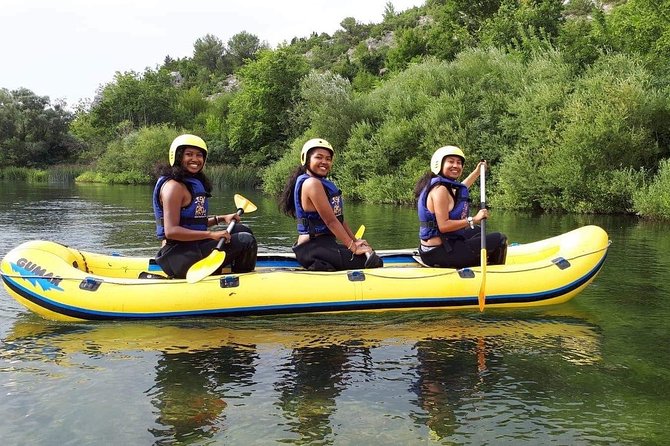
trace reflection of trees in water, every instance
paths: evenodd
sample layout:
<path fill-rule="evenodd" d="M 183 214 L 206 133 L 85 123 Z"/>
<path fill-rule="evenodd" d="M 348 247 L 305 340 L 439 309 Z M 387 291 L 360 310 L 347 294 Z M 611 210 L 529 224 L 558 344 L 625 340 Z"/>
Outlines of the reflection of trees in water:
<path fill-rule="evenodd" d="M 427 425 L 432 435 L 441 439 L 453 434 L 458 425 L 455 413 L 465 400 L 469 400 L 473 393 L 482 382 L 482 376 L 486 369 L 485 344 L 483 339 L 432 339 L 418 342 L 415 346 L 416 350 L 417 364 L 415 370 L 417 377 L 416 381 L 412 384 L 412 391 L 416 393 L 418 397 L 417 404 L 424 412 L 412 414 L 417 422 Z"/>
<path fill-rule="evenodd" d="M 192 353 L 163 354 L 156 367 L 156 384 L 149 392 L 152 396 L 152 402 L 158 411 L 157 423 L 161 426 L 149 430 L 156 439 L 156 444 L 170 444 L 194 441 L 204 438 L 210 438 L 221 429 L 224 419 L 224 410 L 227 404 L 224 398 L 224 384 L 231 383 L 240 386 L 251 384 L 255 369 L 254 362 L 257 356 L 254 348 L 243 348 L 232 346 L 226 346 L 210 350 Z"/>
<path fill-rule="evenodd" d="M 332 344 L 325 346 L 297 348 L 293 350 L 289 359 L 279 370 L 281 374 L 276 387 L 280 394 L 278 403 L 285 414 L 291 431 L 298 435 L 297 444 L 329 444 L 333 442 L 330 418 L 335 410 L 335 400 L 346 386 L 346 374 L 350 368 L 355 355 L 363 355 L 363 368 L 369 367 L 369 349 Z"/>

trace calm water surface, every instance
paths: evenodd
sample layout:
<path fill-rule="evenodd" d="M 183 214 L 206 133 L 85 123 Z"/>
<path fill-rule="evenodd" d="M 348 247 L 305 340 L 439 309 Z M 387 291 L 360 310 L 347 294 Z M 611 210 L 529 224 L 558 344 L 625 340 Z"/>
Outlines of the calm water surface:
<path fill-rule="evenodd" d="M 518 215 L 493 211 L 487 228 L 507 233 L 512 242 L 530 242 L 592 223 L 606 228 L 613 243 L 605 267 L 594 283 L 568 304 L 531 310 L 441 311 L 392 312 L 151 322 L 55 323 L 33 315 L 0 290 L 0 437 L 6 445 L 128 444 L 139 445 L 194 444 L 451 444 L 662 445 L 670 440 L 670 354 L 669 305 L 670 235 L 667 224 L 644 223 L 630 217 Z M 153 255 L 157 249 L 150 206 L 150 187 L 84 185 L 19 186 L 4 183 L 0 197 L 0 255 L 29 239 L 49 239 L 88 250 L 127 255 Z M 411 208 L 347 204 L 347 218 L 354 227 L 366 224 L 366 237 L 376 249 L 413 247 L 416 243 L 415 214 Z M 234 212 L 233 192 L 241 192 L 259 206 L 258 211 L 243 218 L 255 230 L 262 251 L 286 251 L 294 239 L 294 223 L 277 212 L 275 202 L 256 191 L 222 191 L 217 191 L 211 207 L 215 213 Z"/>

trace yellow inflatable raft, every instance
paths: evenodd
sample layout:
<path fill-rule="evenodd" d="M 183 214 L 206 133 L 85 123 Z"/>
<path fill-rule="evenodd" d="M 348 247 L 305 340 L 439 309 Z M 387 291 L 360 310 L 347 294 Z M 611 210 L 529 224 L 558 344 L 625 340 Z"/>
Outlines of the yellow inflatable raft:
<path fill-rule="evenodd" d="M 481 267 L 459 269 L 427 268 L 416 261 L 414 250 L 378 251 L 385 263 L 384 268 L 335 272 L 312 272 L 301 269 L 291 254 L 260 254 L 256 272 L 210 276 L 196 283 L 165 278 L 153 259 L 107 255 L 82 251 L 49 241 L 29 241 L 13 249 L 3 258 L 0 268 L 3 283 L 8 293 L 26 307 L 48 319 L 67 320 L 143 319 L 211 316 L 217 317 L 273 314 L 427 308 L 476 309 L 482 277 Z M 567 233 L 537 242 L 509 246 L 506 265 L 489 266 L 486 270 L 486 307 L 525 307 L 565 303 L 585 288 L 602 268 L 609 244 L 607 233 L 597 226 L 586 226 Z"/>

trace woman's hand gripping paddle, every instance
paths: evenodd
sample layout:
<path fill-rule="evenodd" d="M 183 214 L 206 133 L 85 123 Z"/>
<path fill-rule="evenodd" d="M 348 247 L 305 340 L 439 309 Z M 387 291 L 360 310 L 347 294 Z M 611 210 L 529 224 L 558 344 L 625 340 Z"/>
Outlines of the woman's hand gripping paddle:
<path fill-rule="evenodd" d="M 480 288 L 478 296 L 478 301 L 480 312 L 484 311 L 486 296 L 485 298 L 486 278 L 487 260 L 486 237 L 485 225 L 486 219 L 482 219 L 480 223 L 481 229 L 481 247 L 480 258 L 482 276 Z M 486 166 L 484 162 L 480 166 L 480 188 L 481 192 L 480 199 L 480 209 L 486 209 L 485 188 L 485 174 Z"/>
<path fill-rule="evenodd" d="M 377 265 L 380 260 L 377 254 L 373 251 L 371 252 L 365 252 L 366 258 L 365 266 L 366 268 L 372 265 Z M 355 238 L 358 239 L 362 238 L 366 228 L 365 225 L 361 225 L 355 234 Z"/>
<path fill-rule="evenodd" d="M 208 256 L 197 262 L 189 268 L 186 277 L 187 282 L 192 283 L 196 283 L 215 272 L 222 265 L 225 260 L 226 254 L 223 250 L 223 246 L 225 242 L 225 238 L 221 238 L 216 246 Z M 239 194 L 235 194 L 234 199 L 237 209 L 236 213 L 240 216 L 244 214 L 256 211 L 257 207 L 247 199 Z M 226 230 L 230 233 L 237 221 L 232 220 L 229 224 Z"/>

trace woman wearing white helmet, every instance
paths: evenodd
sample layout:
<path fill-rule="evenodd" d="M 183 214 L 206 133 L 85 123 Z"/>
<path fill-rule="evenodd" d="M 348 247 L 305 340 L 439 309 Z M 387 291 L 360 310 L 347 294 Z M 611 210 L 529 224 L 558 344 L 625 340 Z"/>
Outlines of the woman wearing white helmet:
<path fill-rule="evenodd" d="M 481 261 L 480 251 L 481 241 L 481 232 L 474 226 L 490 216 L 487 209 L 480 209 L 472 218 L 469 214 L 469 188 L 479 176 L 480 166 L 486 162 L 482 160 L 462 182 L 458 181 L 463 172 L 465 157 L 461 149 L 455 146 L 445 146 L 436 150 L 431 159 L 430 171 L 420 179 L 415 188 L 420 226 L 420 242 L 419 251 L 422 261 L 429 266 L 460 268 L 479 265 Z M 504 264 L 506 255 L 507 241 L 506 236 L 500 233 L 486 233 L 487 264 Z"/>
<path fill-rule="evenodd" d="M 299 263 L 308 270 L 331 271 L 351 269 L 380 267 L 384 264 L 364 239 L 357 239 L 344 219 L 342 193 L 327 176 L 331 171 L 335 149 L 325 139 L 315 138 L 306 142 L 302 148 L 300 158 L 301 165 L 293 172 L 286 185 L 280 200 L 279 207 L 286 214 L 297 219 L 298 239 L 293 248 Z M 338 243 L 337 238 L 343 243 Z"/>
<path fill-rule="evenodd" d="M 209 231 L 209 227 L 220 224 L 229 224 L 232 220 L 239 221 L 239 217 L 236 213 L 224 215 L 208 216 L 208 199 L 211 195 L 212 187 L 211 183 L 203 171 L 208 150 L 205 142 L 200 137 L 188 134 L 177 136 L 169 148 L 169 165 L 159 166 L 157 172 L 159 178 L 154 188 L 153 199 L 153 206 L 156 222 L 156 235 L 162 242 L 162 246 L 156 257 L 156 262 L 170 277 L 185 278 L 188 270 L 194 263 L 208 256 L 222 237 L 227 241 L 223 248 L 226 253 L 224 266 L 230 266 L 234 272 L 249 272 L 255 268 L 257 249 L 256 241 L 250 229 L 242 224 L 236 224 L 231 232 L 224 230 Z"/>

